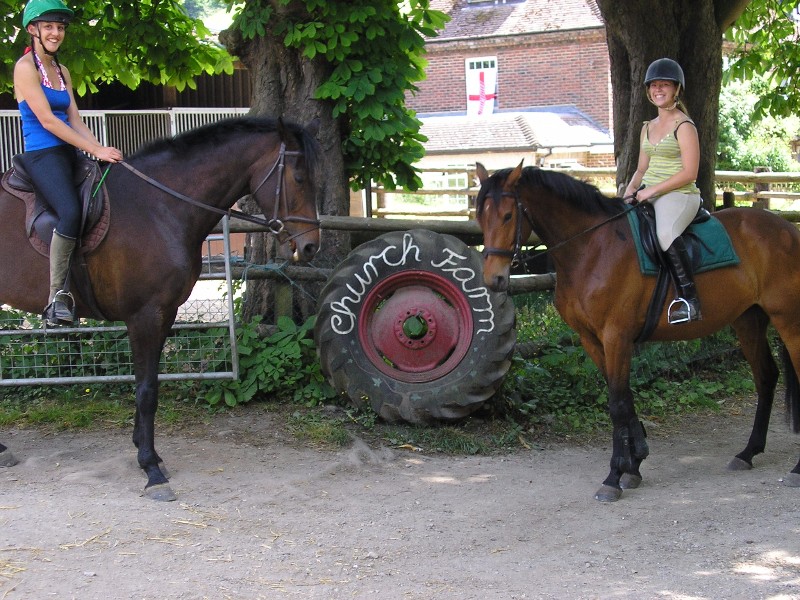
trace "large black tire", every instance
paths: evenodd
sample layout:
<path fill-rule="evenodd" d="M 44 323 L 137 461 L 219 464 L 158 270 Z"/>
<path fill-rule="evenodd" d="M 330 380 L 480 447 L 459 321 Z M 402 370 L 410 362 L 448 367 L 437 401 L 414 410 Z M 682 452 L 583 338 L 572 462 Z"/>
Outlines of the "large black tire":
<path fill-rule="evenodd" d="M 357 407 L 369 406 L 386 421 L 420 423 L 457 420 L 469 415 L 496 391 L 509 368 L 516 339 L 514 305 L 507 294 L 490 292 L 482 280 L 482 256 L 455 237 L 426 230 L 387 233 L 354 249 L 336 269 L 321 293 L 315 330 L 315 337 L 323 372 L 338 392 L 346 394 Z"/>

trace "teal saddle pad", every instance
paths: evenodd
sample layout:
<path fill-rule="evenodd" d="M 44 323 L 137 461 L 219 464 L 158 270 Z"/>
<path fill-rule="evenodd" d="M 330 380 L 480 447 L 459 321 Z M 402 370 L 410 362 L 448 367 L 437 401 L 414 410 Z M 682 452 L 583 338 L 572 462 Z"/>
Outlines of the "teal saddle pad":
<path fill-rule="evenodd" d="M 732 245 L 729 235 L 719 220 L 713 217 L 704 222 L 690 226 L 683 235 L 692 234 L 699 239 L 700 259 L 699 265 L 695 269 L 695 274 L 715 269 L 739 264 L 740 260 Z M 641 272 L 645 275 L 657 275 L 658 267 L 646 253 L 641 241 L 638 218 L 635 211 L 630 211 L 626 214 L 633 235 Z"/>

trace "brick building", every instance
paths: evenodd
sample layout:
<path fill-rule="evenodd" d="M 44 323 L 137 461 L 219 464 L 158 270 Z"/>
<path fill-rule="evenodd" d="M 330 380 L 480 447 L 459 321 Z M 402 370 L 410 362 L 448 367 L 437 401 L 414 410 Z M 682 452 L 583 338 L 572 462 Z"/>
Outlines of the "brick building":
<path fill-rule="evenodd" d="M 407 102 L 423 122 L 422 133 L 429 137 L 421 167 L 463 166 L 480 159 L 489 169 L 511 166 L 524 159 L 526 164 L 600 166 L 613 166 L 612 101 L 609 60 L 604 26 L 594 0 L 432 0 L 431 7 L 446 13 L 452 18 L 438 36 L 427 41 L 427 77 Z"/>

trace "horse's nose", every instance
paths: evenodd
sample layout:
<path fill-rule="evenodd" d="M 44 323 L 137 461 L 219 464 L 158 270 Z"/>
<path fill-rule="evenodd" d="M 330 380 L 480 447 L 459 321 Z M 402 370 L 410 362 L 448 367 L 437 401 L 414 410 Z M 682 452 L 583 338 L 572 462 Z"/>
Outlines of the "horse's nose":
<path fill-rule="evenodd" d="M 488 277 L 484 280 L 488 288 L 494 292 L 503 292 L 507 291 L 509 284 L 509 278 L 504 275 L 493 275 L 495 276 Z"/>
<path fill-rule="evenodd" d="M 301 245 L 298 249 L 298 255 L 301 260 L 307 262 L 312 260 L 317 253 L 319 249 L 319 244 L 312 242 L 308 242 Z"/>

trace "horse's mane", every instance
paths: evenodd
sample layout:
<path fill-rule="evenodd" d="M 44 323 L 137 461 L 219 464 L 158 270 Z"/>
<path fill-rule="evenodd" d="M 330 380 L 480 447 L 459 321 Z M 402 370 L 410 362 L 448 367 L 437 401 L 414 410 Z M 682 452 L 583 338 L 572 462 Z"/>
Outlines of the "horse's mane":
<path fill-rule="evenodd" d="M 606 196 L 600 192 L 598 188 L 561 172 L 529 166 L 524 168 L 518 184 L 521 187 L 542 187 L 561 197 L 577 209 L 587 213 L 612 216 L 621 212 L 625 208 L 621 199 Z M 486 196 L 496 196 L 492 192 L 499 188 L 505 180 L 511 173 L 513 169 L 507 168 L 495 172 L 484 186 L 477 200 L 478 210 L 481 211 Z"/>
<path fill-rule="evenodd" d="M 156 139 L 146 144 L 136 151 L 133 157 L 143 157 L 164 152 L 179 155 L 184 155 L 189 152 L 196 152 L 207 147 L 215 147 L 231 138 L 243 134 L 272 133 L 278 131 L 278 119 L 263 117 L 244 116 L 220 120 L 182 133 L 174 137 Z M 306 128 L 296 123 L 283 120 L 283 128 L 293 135 L 304 153 L 308 168 L 312 169 L 318 161 L 319 147 L 318 143 Z"/>

